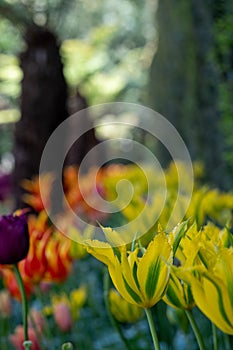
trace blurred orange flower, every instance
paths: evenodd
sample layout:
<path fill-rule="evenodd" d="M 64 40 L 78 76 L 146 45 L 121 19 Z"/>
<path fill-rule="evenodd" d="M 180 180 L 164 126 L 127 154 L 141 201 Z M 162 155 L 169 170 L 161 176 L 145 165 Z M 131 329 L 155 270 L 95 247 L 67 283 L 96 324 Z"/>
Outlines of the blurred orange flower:
<path fill-rule="evenodd" d="M 60 282 L 67 278 L 71 270 L 72 266 L 72 259 L 70 255 L 71 241 L 60 233 L 58 232 L 54 232 L 51 238 L 48 242 L 46 248 L 46 258 L 48 262 L 48 265 L 45 273 L 44 280 L 47 281 Z"/>
<path fill-rule="evenodd" d="M 5 286 L 9 291 L 12 296 L 13 297 L 20 301 L 21 301 L 21 294 L 16 280 L 15 275 L 12 269 L 9 266 L 1 270 L 3 278 L 3 281 Z M 27 296 L 30 296 L 32 293 L 33 289 L 33 285 L 29 282 L 30 283 L 24 283 L 25 291 Z"/>
<path fill-rule="evenodd" d="M 104 174 L 104 170 L 99 170 L 96 175 L 96 169 L 90 169 L 88 173 L 83 176 L 78 174 L 78 168 L 74 166 L 70 166 L 65 168 L 64 173 L 64 187 L 67 201 L 72 209 L 85 219 L 92 222 L 103 220 L 107 217 L 104 208 L 101 209 L 101 204 L 99 199 L 99 195 L 104 198 L 105 194 L 105 189 L 102 181 Z"/>
<path fill-rule="evenodd" d="M 30 243 L 29 251 L 27 257 L 18 263 L 18 265 L 26 290 L 28 296 L 33 292 L 34 286 L 39 285 L 43 282 L 60 282 L 65 280 L 68 276 L 72 267 L 72 259 L 70 255 L 71 241 L 60 233 L 54 230 L 54 227 L 48 225 L 48 218 L 45 212 L 41 211 L 38 216 L 34 215 L 30 215 L 28 218 L 28 223 Z M 20 300 L 21 298 L 14 274 L 9 265 L 1 266 L 4 284 L 9 290 L 12 296 Z"/>
<path fill-rule="evenodd" d="M 42 201 L 40 189 L 41 186 L 47 190 L 43 192 L 47 194 L 47 195 L 45 199 L 45 203 L 46 207 L 50 207 L 50 198 L 52 186 L 54 180 L 54 176 L 50 173 L 45 173 L 47 174 L 41 174 L 43 175 L 33 177 L 32 180 L 24 179 L 21 184 L 24 189 L 28 192 L 23 195 L 23 201 L 27 204 L 31 206 L 36 212 L 40 212 L 44 209 L 44 205 Z"/>

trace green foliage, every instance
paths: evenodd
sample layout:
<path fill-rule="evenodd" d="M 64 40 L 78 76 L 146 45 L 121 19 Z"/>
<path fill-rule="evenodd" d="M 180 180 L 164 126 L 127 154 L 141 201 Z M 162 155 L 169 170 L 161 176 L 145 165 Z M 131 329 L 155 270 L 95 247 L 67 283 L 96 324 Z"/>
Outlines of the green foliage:
<path fill-rule="evenodd" d="M 90 105 L 119 100 L 134 102 L 143 102 L 148 75 L 148 69 L 154 50 L 153 42 L 155 33 L 153 19 L 154 4 L 151 2 L 147 3 L 124 0 L 120 3 L 116 0 L 101 0 L 97 2 L 90 0 L 46 0 L 18 0 L 12 1 L 0 0 L 0 32 L 4 35 L 0 35 L 0 124 L 17 121 L 20 115 L 18 102 L 21 90 L 20 84 L 22 77 L 17 55 L 24 50 L 23 35 L 26 27 L 30 24 L 35 23 L 39 25 L 45 25 L 56 34 L 61 44 L 61 53 L 64 63 L 64 73 L 69 87 L 72 92 L 79 88 Z M 5 127 L 1 132 L 0 155 L 6 150 L 11 152 L 11 133 L 5 132 Z"/>
<path fill-rule="evenodd" d="M 169 0 L 160 0 L 157 15 L 159 35 L 158 48 L 152 64 L 149 90 L 151 97 L 151 104 L 153 108 L 161 113 L 172 122 L 184 140 L 193 159 L 202 160 L 208 169 L 206 176 L 207 181 L 226 190 L 232 188 L 233 159 L 232 155 L 233 143 L 232 139 L 233 117 L 233 105 L 232 101 L 233 87 L 232 75 L 233 71 L 232 63 L 233 31 L 232 27 L 233 15 L 233 3 L 229 1 L 210 1 L 206 0 L 186 1 L 173 1 L 176 5 L 172 7 Z M 167 153 L 161 150 L 161 156 L 167 161 Z"/>
<path fill-rule="evenodd" d="M 1 163 L 1 159 L 4 154 L 11 151 L 12 147 L 12 131 L 13 131 L 11 127 L 8 126 L 10 125 L 5 125 L 0 127 L 0 161 Z M 1 117 L 1 113 L 0 115 Z"/>
<path fill-rule="evenodd" d="M 8 54 L 0 54 L 0 160 L 5 153 L 11 152 L 12 148 L 13 130 L 12 126 L 7 123 L 13 123 L 17 121 L 20 117 L 18 108 L 17 103 L 20 92 L 20 81 L 22 77 L 21 71 L 18 65 L 18 61 L 15 55 Z M 15 37 L 9 45 L 4 47 L 4 50 L 9 53 L 10 51 L 14 52 L 16 49 L 12 43 L 16 44 L 19 40 Z M 0 36 L 0 44 L 3 48 L 3 37 L 5 36 Z M 10 35 L 5 41 L 6 45 L 11 36 Z M 12 39 L 14 37 L 13 32 L 10 31 L 12 35 Z M 4 23 L 0 21 L 0 27 Z"/>
<path fill-rule="evenodd" d="M 64 73 L 71 90 L 79 88 L 90 104 L 102 103 L 117 100 L 124 100 L 132 102 L 142 102 L 145 97 L 144 93 L 148 77 L 148 70 L 154 51 L 154 39 L 155 35 L 154 20 L 155 2 L 141 2 L 126 0 L 121 1 L 121 5 L 115 0 L 102 0 L 96 3 L 90 0 L 70 1 L 51 0 L 45 1 L 23 1 L 19 0 L 12 2 L 5 0 L 0 0 L 0 6 L 6 14 L 7 19 L 0 17 L 0 30 L 6 32 L 0 39 L 0 47 L 5 54 L 16 53 L 22 50 L 23 44 L 21 35 L 29 23 L 35 23 L 39 25 L 46 25 L 56 34 L 61 42 L 61 52 L 64 62 Z M 9 64 L 6 56 L 1 58 L 0 85 L 0 93 L 9 102 L 15 102 L 20 93 L 19 68 Z M 13 80 L 12 74 L 17 71 L 18 77 Z"/>
<path fill-rule="evenodd" d="M 22 48 L 22 39 L 19 32 L 12 22 L 4 18 L 1 18 L 0 23 L 0 33 L 5 33 L 2 35 L 0 35 L 0 53 L 11 54 L 15 54 L 19 52 Z"/>
<path fill-rule="evenodd" d="M 155 34 L 153 22 L 153 16 L 154 6 L 146 4 L 137 5 L 127 0 L 122 1 L 119 8 L 118 2 L 114 0 L 109 1 L 101 0 L 102 7 L 90 1 L 81 1 L 73 5 L 69 10 L 77 14 L 76 22 L 64 21 L 64 23 L 58 30 L 59 36 L 68 39 L 67 32 L 72 40 L 64 41 L 62 47 L 62 54 L 64 58 L 65 66 L 65 73 L 67 80 L 71 87 L 81 87 L 83 94 L 87 97 L 90 104 L 93 104 L 118 100 L 124 100 L 132 102 L 142 101 L 143 97 L 143 88 L 145 88 L 148 77 L 148 70 L 154 50 L 154 46 L 152 44 Z"/>
<path fill-rule="evenodd" d="M 0 92 L 1 94 L 8 102 L 15 103 L 20 93 L 20 82 L 22 78 L 22 73 L 19 67 L 17 56 L 2 54 L 0 56 Z"/>

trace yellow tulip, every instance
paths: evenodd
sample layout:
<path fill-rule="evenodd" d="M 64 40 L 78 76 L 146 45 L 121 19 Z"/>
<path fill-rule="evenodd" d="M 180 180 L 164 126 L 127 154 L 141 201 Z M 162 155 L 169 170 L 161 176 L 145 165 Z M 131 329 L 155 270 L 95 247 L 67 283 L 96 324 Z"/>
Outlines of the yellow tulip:
<path fill-rule="evenodd" d="M 118 322 L 125 323 L 134 323 L 138 321 L 142 316 L 143 315 L 142 310 L 142 308 L 141 308 L 136 305 L 131 304 L 124 300 L 116 290 L 112 289 L 109 292 L 109 297 L 110 309 L 112 314 Z"/>
<path fill-rule="evenodd" d="M 174 265 L 171 271 L 169 282 L 166 292 L 163 298 L 163 301 L 170 306 L 175 308 L 179 308 L 185 310 L 191 310 L 195 304 L 192 295 L 190 285 L 181 279 L 176 274 L 177 269 Z M 189 229 L 188 226 L 188 221 L 184 221 L 176 226 L 169 235 L 169 240 L 173 247 L 174 258 L 176 263 L 180 265 L 185 265 L 187 260 L 186 254 L 188 253 L 189 258 L 194 259 L 197 253 L 197 249 L 190 247 L 190 235 L 192 236 L 197 233 L 196 228 L 193 224 Z M 182 242 L 184 243 L 182 247 Z"/>
<path fill-rule="evenodd" d="M 87 297 L 87 290 L 85 286 L 84 285 L 80 287 L 71 291 L 69 295 L 70 308 L 71 310 L 72 317 L 74 320 L 78 319 L 79 315 L 79 310 L 82 308 L 86 301 Z"/>
<path fill-rule="evenodd" d="M 215 264 L 212 269 L 206 270 L 203 267 L 203 271 L 196 275 L 192 274 L 190 279 L 192 291 L 196 304 L 205 315 L 219 328 L 225 333 L 233 335 L 233 300 L 232 296 L 233 290 L 233 248 L 229 249 L 223 248 L 221 251 L 216 253 L 216 257 Z"/>
<path fill-rule="evenodd" d="M 163 297 L 163 301 L 170 306 L 176 308 L 185 309 L 183 310 L 188 310 L 192 309 L 195 305 L 190 286 L 189 284 L 181 280 L 172 272 L 171 274 L 165 296 Z"/>
<path fill-rule="evenodd" d="M 202 242 L 204 244 L 198 248 L 197 258 L 193 266 L 188 266 L 177 268 L 176 274 L 181 278 L 189 283 L 190 283 L 193 297 L 197 306 L 215 325 L 225 333 L 233 335 L 233 301 L 232 297 L 233 289 L 233 248 L 218 247 L 213 244 Z"/>
<path fill-rule="evenodd" d="M 130 303 L 137 305 L 144 308 L 149 308 L 156 304 L 164 295 L 168 282 L 170 273 L 170 269 L 169 265 L 172 264 L 173 254 L 172 248 L 165 233 L 159 233 L 149 244 L 143 255 L 140 248 L 136 247 L 133 251 L 127 251 L 126 245 L 120 246 L 122 247 L 112 248 L 110 244 L 91 240 L 86 241 L 87 247 L 87 251 L 108 266 L 109 273 L 114 285 L 123 298 Z"/>

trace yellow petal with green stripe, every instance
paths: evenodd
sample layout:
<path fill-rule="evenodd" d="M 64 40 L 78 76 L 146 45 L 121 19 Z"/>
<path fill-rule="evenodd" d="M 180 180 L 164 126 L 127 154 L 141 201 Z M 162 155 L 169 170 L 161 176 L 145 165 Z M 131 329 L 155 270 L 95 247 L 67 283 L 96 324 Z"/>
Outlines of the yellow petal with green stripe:
<path fill-rule="evenodd" d="M 219 278 L 222 279 L 224 278 L 224 282 L 226 285 L 228 291 L 228 295 L 233 294 L 233 250 L 232 248 L 226 249 L 227 248 L 222 248 L 218 254 L 217 256 L 216 263 L 214 267 L 214 275 Z M 233 307 L 233 295 L 231 299 L 232 303 L 232 309 Z"/>
<path fill-rule="evenodd" d="M 124 279 L 132 290 L 138 295 L 140 295 L 140 291 L 138 288 L 137 280 L 135 280 L 133 272 L 133 270 L 130 265 L 129 261 L 131 260 L 127 255 L 126 248 L 124 252 L 123 250 L 121 253 L 121 264 L 122 274 L 124 278 Z M 135 258 L 135 256 L 134 252 L 130 252 L 129 255 Z"/>
<path fill-rule="evenodd" d="M 233 335 L 233 310 L 231 304 L 230 298 L 232 297 L 231 293 L 229 296 L 227 289 L 221 280 L 217 278 L 215 278 L 205 275 L 200 281 L 194 278 L 193 279 L 191 284 L 193 296 L 195 301 L 197 305 L 204 314 L 220 329 L 225 333 Z"/>
<path fill-rule="evenodd" d="M 115 265 L 110 265 L 109 268 L 109 273 L 113 283 L 115 287 L 124 299 L 130 303 L 137 305 L 139 305 L 141 301 L 141 298 L 127 285 L 127 281 L 124 280 L 120 263 L 116 257 Z"/>
<path fill-rule="evenodd" d="M 177 308 L 186 309 L 192 309 L 194 306 L 194 302 L 191 291 L 190 285 L 185 282 L 180 280 L 174 273 L 171 273 L 168 285 L 165 296 L 163 298 L 164 302 L 166 302 L 169 306 Z"/>
<path fill-rule="evenodd" d="M 162 297 L 168 282 L 169 275 L 170 269 L 168 265 L 172 263 L 172 248 L 168 241 L 167 236 L 163 233 L 159 233 L 150 243 L 145 253 L 139 262 L 138 267 L 137 274 L 138 280 L 145 304 L 144 307 L 149 307 L 155 304 Z"/>

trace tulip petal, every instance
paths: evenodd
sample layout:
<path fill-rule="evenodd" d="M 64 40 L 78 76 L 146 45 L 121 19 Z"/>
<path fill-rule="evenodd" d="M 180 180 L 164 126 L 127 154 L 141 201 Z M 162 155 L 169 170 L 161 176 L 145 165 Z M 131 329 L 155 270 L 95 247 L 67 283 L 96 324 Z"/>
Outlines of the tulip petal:
<path fill-rule="evenodd" d="M 125 287 L 127 291 L 134 300 L 136 303 L 140 304 L 142 301 L 141 297 L 133 290 L 127 282 L 127 281 L 124 277 L 123 275 L 123 279 L 125 286 Z"/>
<path fill-rule="evenodd" d="M 129 257 L 127 257 L 126 246 L 124 246 L 124 249 L 122 246 L 121 257 L 121 266 L 123 278 L 125 285 L 126 289 L 130 292 L 132 289 L 131 296 L 134 295 L 133 299 L 135 300 L 139 298 L 141 301 L 141 298 L 139 297 L 140 293 L 140 291 L 138 287 L 138 281 L 134 279 L 133 270 L 130 265 L 130 261 L 132 264 L 132 259 L 135 260 L 135 252 L 131 252 L 129 255 Z M 130 257 L 130 256 L 132 256 L 131 260 Z M 135 267 L 136 269 L 136 264 Z"/>
<path fill-rule="evenodd" d="M 108 266 L 112 264 L 115 260 L 115 258 L 113 250 L 111 246 L 107 243 L 96 240 L 87 240 L 84 242 L 87 246 L 86 248 L 88 253 L 94 256 L 94 257 L 102 262 Z"/>
<path fill-rule="evenodd" d="M 194 278 L 191 285 L 194 298 L 197 305 L 204 314 L 219 328 L 225 333 L 233 335 L 232 311 L 233 310 L 229 309 L 230 304 L 225 286 L 222 284 L 221 280 L 216 278 L 214 279 L 206 275 L 200 282 Z M 231 317 L 227 316 L 230 315 Z"/>
<path fill-rule="evenodd" d="M 167 284 L 169 276 L 169 268 L 166 262 L 171 263 L 172 261 L 172 248 L 168 241 L 167 236 L 163 233 L 159 233 L 149 245 L 145 253 L 139 262 L 138 267 L 137 274 L 142 293 L 147 301 L 154 303 L 161 298 Z"/>
<path fill-rule="evenodd" d="M 137 276 L 137 268 L 139 260 L 138 255 L 138 253 L 139 249 L 137 248 L 132 252 L 131 252 L 128 258 L 129 263 L 132 273 L 134 280 L 138 289 L 139 291 L 140 289 L 140 287 Z"/>
<path fill-rule="evenodd" d="M 184 301 L 183 301 L 181 296 L 183 296 L 183 290 L 181 284 L 179 280 L 175 275 L 171 274 L 170 277 L 169 283 L 166 292 L 166 294 L 163 299 L 167 304 L 173 307 L 182 308 L 184 308 Z"/>
<path fill-rule="evenodd" d="M 138 305 L 138 302 L 135 300 L 139 300 L 138 295 L 137 296 L 135 292 L 133 294 L 131 291 L 129 287 L 127 290 L 127 285 L 124 280 L 121 269 L 121 266 L 117 258 L 116 257 L 115 266 L 111 265 L 109 267 L 109 273 L 115 287 L 124 299 L 129 302 L 129 303 Z"/>
<path fill-rule="evenodd" d="M 145 288 L 146 294 L 149 299 L 152 299 L 156 290 L 159 281 L 159 277 L 161 268 L 161 260 L 159 257 L 156 261 L 149 266 L 147 277 Z"/>
<path fill-rule="evenodd" d="M 224 275 L 224 284 L 225 284 L 228 291 L 228 295 L 232 295 L 233 291 L 233 249 L 226 249 L 224 248 L 219 252 L 217 261 L 215 266 L 214 271 L 215 276 L 220 278 L 221 279 L 222 279 Z M 232 311 L 233 309 L 233 298 L 230 298 L 231 306 Z"/>
<path fill-rule="evenodd" d="M 104 233 L 105 236 L 107 240 L 112 246 L 116 246 L 116 247 L 120 246 L 125 245 L 126 242 L 123 240 L 122 235 L 121 235 L 116 231 L 109 227 L 104 227 L 100 225 L 101 228 Z"/>

